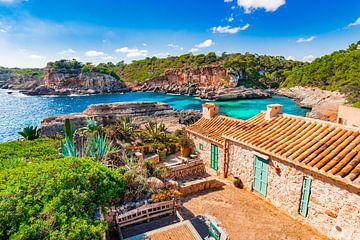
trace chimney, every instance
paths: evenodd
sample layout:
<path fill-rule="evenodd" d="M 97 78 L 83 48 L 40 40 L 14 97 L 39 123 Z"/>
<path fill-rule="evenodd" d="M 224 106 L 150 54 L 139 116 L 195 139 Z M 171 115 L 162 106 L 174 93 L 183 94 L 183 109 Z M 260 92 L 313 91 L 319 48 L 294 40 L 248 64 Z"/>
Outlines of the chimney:
<path fill-rule="evenodd" d="M 202 105 L 203 109 L 203 118 L 208 119 L 210 119 L 214 117 L 218 114 L 219 110 L 219 106 L 215 104 L 210 103 L 206 103 Z"/>
<path fill-rule="evenodd" d="M 265 120 L 270 120 L 275 117 L 276 117 L 281 114 L 282 114 L 282 107 L 284 107 L 280 104 L 269 104 L 271 105 L 267 105 L 267 110 L 265 116 Z"/>

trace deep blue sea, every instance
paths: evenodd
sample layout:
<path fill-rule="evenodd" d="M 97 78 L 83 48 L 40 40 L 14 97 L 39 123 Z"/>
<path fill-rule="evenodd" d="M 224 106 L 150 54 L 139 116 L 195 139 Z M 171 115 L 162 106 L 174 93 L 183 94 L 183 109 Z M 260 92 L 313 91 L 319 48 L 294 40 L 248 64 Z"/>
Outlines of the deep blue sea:
<path fill-rule="evenodd" d="M 38 125 L 43 118 L 53 115 L 80 112 L 84 111 L 88 105 L 92 104 L 133 101 L 155 101 L 164 102 L 176 109 L 201 109 L 201 105 L 204 101 L 194 97 L 173 95 L 168 95 L 157 93 L 139 92 L 120 94 L 88 95 L 90 96 L 26 96 L 17 92 L 8 95 L 7 90 L 0 89 L 0 142 L 16 139 L 20 136 L 16 132 L 29 125 Z M 277 96 L 270 99 L 250 100 L 240 100 L 224 102 L 216 102 L 220 107 L 221 112 L 236 118 L 247 119 L 266 109 L 266 104 L 277 103 L 282 104 L 286 113 L 304 116 L 308 110 L 297 107 L 293 100 L 288 98 Z"/>

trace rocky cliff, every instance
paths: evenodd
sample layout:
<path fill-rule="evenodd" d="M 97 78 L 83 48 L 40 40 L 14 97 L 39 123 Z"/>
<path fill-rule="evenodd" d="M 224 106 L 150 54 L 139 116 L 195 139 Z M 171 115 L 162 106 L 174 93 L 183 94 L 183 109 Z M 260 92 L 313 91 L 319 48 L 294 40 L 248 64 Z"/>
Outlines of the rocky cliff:
<path fill-rule="evenodd" d="M 28 90 L 33 89 L 38 86 L 39 86 L 40 82 L 40 80 L 37 76 L 31 75 L 18 74 L 9 72 L 2 71 L 1 73 L 0 71 L 0 79 L 3 81 L 0 81 L 0 88 L 4 89 L 23 90 Z"/>
<path fill-rule="evenodd" d="M 83 73 L 81 69 L 62 69 L 44 68 L 44 75 L 39 86 L 25 93 L 32 95 L 57 95 L 80 94 L 93 94 L 100 93 L 121 92 L 128 91 L 127 86 L 121 81 L 107 74 L 100 73 L 94 72 L 87 72 Z"/>
<path fill-rule="evenodd" d="M 169 69 L 163 75 L 159 76 L 133 87 L 133 90 L 138 91 L 147 91 L 167 93 L 196 96 L 200 96 L 201 98 L 213 100 L 229 100 L 251 98 L 266 98 L 271 97 L 270 93 L 260 89 L 247 88 L 238 86 L 239 82 L 238 81 L 241 76 L 230 70 L 217 65 L 211 65 L 209 66 L 205 66 L 193 68 L 173 69 Z"/>
<path fill-rule="evenodd" d="M 86 124 L 86 119 L 90 117 L 96 119 L 98 123 L 104 126 L 116 123 L 119 117 L 131 117 L 137 124 L 142 125 L 150 121 L 154 121 L 163 122 L 168 128 L 171 131 L 181 128 L 186 124 L 191 123 L 197 120 L 201 117 L 201 112 L 194 110 L 175 110 L 165 103 L 157 102 L 119 102 L 121 103 L 99 104 L 90 105 L 84 112 L 71 114 L 58 115 L 45 118 L 41 123 L 42 134 L 46 136 L 52 136 L 61 132 L 65 119 L 69 118 L 77 128 L 84 127 Z"/>
<path fill-rule="evenodd" d="M 339 105 L 342 105 L 346 103 L 346 96 L 338 92 L 327 91 L 312 87 L 293 87 L 291 88 L 284 88 L 277 90 L 277 94 L 289 97 L 294 99 L 300 107 L 308 108 L 312 110 L 306 115 L 309 117 L 315 118 L 323 120 L 335 122 L 337 120 L 337 116 Z"/>

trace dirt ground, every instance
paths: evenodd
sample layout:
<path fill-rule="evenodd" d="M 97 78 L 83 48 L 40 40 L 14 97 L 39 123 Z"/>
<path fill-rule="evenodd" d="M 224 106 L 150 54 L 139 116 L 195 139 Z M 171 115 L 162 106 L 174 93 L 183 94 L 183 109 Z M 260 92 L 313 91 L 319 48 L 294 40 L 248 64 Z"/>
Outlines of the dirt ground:
<path fill-rule="evenodd" d="M 249 240 L 284 240 L 300 240 L 307 239 L 311 240 L 328 239 L 321 235 L 315 230 L 308 226 L 303 225 L 278 210 L 273 206 L 251 193 L 234 187 L 227 183 L 220 189 L 202 192 L 184 198 L 182 214 L 187 218 L 199 215 L 211 215 L 216 218 L 220 226 L 222 226 L 228 234 L 231 240 L 240 240 L 244 239 Z"/>

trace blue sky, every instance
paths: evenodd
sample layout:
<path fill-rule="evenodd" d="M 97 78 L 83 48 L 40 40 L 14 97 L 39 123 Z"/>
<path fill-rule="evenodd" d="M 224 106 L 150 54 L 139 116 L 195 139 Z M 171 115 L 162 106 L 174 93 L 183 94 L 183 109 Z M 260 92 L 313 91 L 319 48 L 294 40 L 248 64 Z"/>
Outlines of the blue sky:
<path fill-rule="evenodd" d="M 310 61 L 314 58 L 347 47 L 350 43 L 360 40 L 360 0 L 222 0 L 159 0 L 155 1 L 145 0 L 24 0 L 0 0 L 0 66 L 17 67 L 43 67 L 47 62 L 62 58 L 76 58 L 84 62 L 117 62 L 123 60 L 127 62 L 137 59 L 154 56 L 163 57 L 169 55 L 178 55 L 190 52 L 195 54 L 213 51 L 217 53 L 226 52 L 246 52 L 275 55 L 279 55 L 299 60 Z"/>

